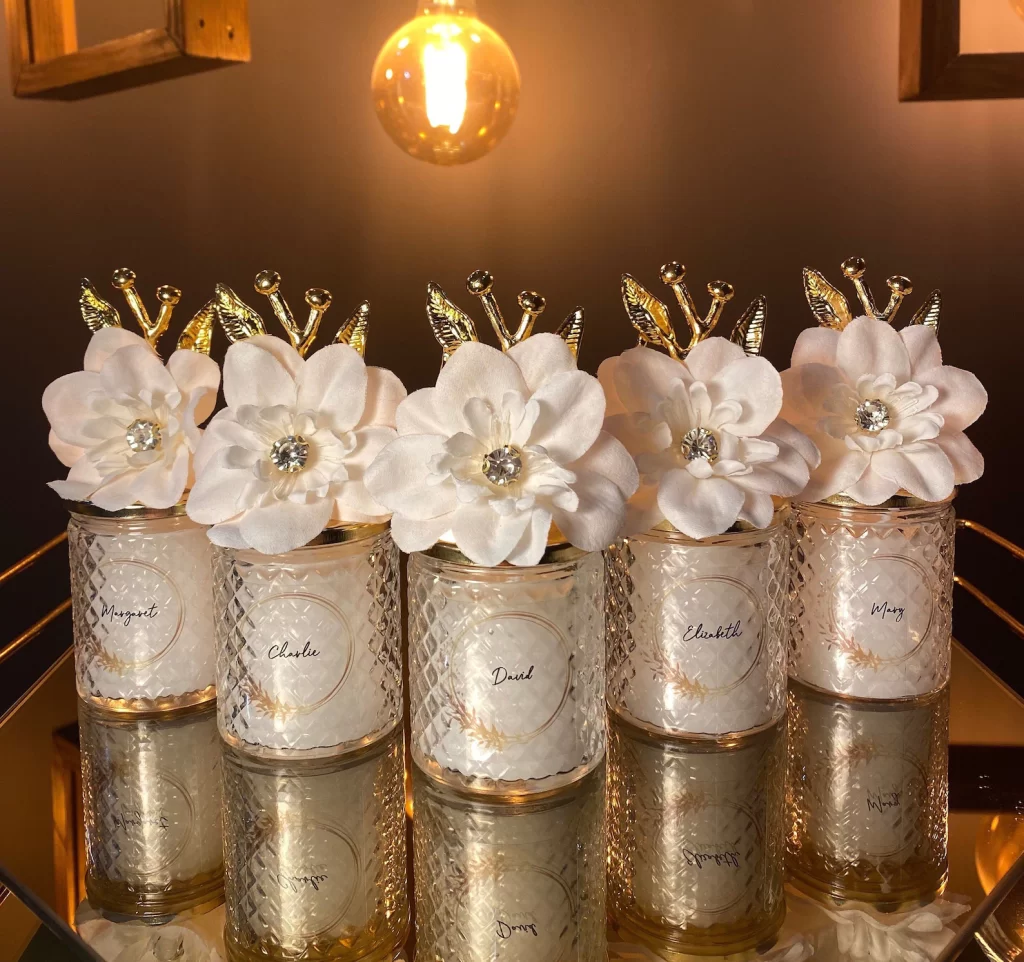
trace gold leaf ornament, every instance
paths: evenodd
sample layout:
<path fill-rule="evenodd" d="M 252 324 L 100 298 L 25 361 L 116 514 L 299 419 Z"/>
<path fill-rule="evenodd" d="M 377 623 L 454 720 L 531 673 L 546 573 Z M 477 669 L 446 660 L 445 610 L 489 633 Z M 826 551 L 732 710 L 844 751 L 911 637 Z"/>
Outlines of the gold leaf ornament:
<path fill-rule="evenodd" d="M 81 291 L 79 303 L 83 319 L 90 331 L 94 333 L 105 327 L 122 327 L 121 320 L 118 312 L 115 307 L 100 296 L 91 282 L 84 277 L 81 281 Z"/>
<path fill-rule="evenodd" d="M 365 356 L 368 326 L 370 311 L 369 301 L 363 301 L 349 317 L 338 331 L 334 339 L 335 343 L 346 344 L 356 350 L 361 356 Z"/>
<path fill-rule="evenodd" d="M 426 310 L 431 329 L 443 352 L 443 362 L 447 360 L 461 344 L 479 340 L 474 323 L 470 317 L 450 301 L 439 285 L 429 281 L 427 288 L 427 299 Z"/>
<path fill-rule="evenodd" d="M 841 330 L 853 319 L 846 297 L 816 270 L 805 268 L 803 272 L 803 281 L 806 298 L 820 326 Z"/>
<path fill-rule="evenodd" d="M 767 306 L 765 296 L 758 296 L 749 306 L 737 323 L 732 332 L 730 340 L 744 349 L 745 353 L 749 356 L 760 356 L 762 349 L 766 322 Z"/>
<path fill-rule="evenodd" d="M 176 345 L 177 349 L 187 349 L 209 356 L 212 345 L 212 337 L 213 327 L 217 318 L 217 303 L 215 297 L 206 303 L 191 319 L 179 337 Z"/>
<path fill-rule="evenodd" d="M 645 288 L 629 274 L 623 274 L 621 282 L 622 297 L 629 318 L 644 343 L 657 347 L 662 347 L 673 357 L 679 357 L 678 345 L 668 308 L 663 302 Z"/>
<path fill-rule="evenodd" d="M 260 314 L 250 307 L 230 288 L 219 282 L 215 287 L 216 316 L 229 341 L 233 343 L 250 337 L 267 334 L 265 323 Z"/>

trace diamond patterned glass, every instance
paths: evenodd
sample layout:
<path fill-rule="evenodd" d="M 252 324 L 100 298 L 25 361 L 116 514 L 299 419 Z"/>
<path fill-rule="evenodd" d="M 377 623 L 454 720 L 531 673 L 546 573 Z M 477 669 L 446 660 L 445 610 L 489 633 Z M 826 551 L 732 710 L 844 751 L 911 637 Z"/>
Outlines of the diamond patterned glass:
<path fill-rule="evenodd" d="M 144 717 L 100 711 L 80 700 L 79 717 L 86 846 L 86 887 L 90 903 L 98 909 L 122 915 L 152 918 L 171 916 L 200 906 L 216 904 L 222 897 L 221 802 L 220 747 L 213 705 L 170 715 Z"/>
<path fill-rule="evenodd" d="M 500 802 L 462 795 L 416 771 L 414 779 L 415 818 L 414 827 L 417 959 L 459 962 L 592 962 L 606 958 L 604 791 L 603 765 L 583 779 L 542 798 Z"/>
<path fill-rule="evenodd" d="M 369 747 L 334 758 L 264 759 L 224 746 L 226 944 L 231 962 L 287 962 L 312 960 L 338 962 L 389 958 L 405 939 L 409 925 L 403 774 L 403 740 L 401 730 Z"/>
<path fill-rule="evenodd" d="M 691 954 L 732 955 L 772 942 L 784 919 L 785 722 L 731 741 L 666 739 L 611 717 L 608 762 L 609 892 L 610 913 L 624 935 L 673 958 Z"/>
<path fill-rule="evenodd" d="M 942 890 L 947 870 L 948 758 L 948 688 L 914 701 L 884 702 L 836 698 L 791 681 L 789 700 L 790 758 L 788 798 L 790 832 L 787 863 L 791 879 L 801 888 L 836 901 L 852 900 L 873 903 L 888 911 L 913 902 L 929 900 Z"/>
<path fill-rule="evenodd" d="M 262 555 L 253 551 L 217 549 L 215 559 L 215 601 L 218 641 L 219 722 L 226 741 L 247 751 L 270 756 L 299 752 L 325 755 L 351 749 L 383 737 L 399 723 L 402 711 L 401 618 L 398 552 L 388 532 L 377 530 L 363 537 L 338 543 L 315 544 L 281 555 Z"/>
<path fill-rule="evenodd" d="M 954 511 L 949 501 L 913 507 L 846 507 L 817 503 L 794 503 L 792 514 L 793 546 L 791 581 L 789 674 L 793 678 L 823 690 L 865 698 L 893 699 L 935 692 L 948 681 L 950 668 L 954 538 Z"/>
<path fill-rule="evenodd" d="M 639 726 L 672 734 L 720 734 L 746 731 L 777 722 L 785 710 L 785 615 L 789 541 L 782 515 L 777 515 L 772 526 L 764 530 L 732 532 L 697 542 L 675 531 L 654 530 L 618 543 L 606 551 L 608 663 L 607 701 L 613 710 Z"/>
<path fill-rule="evenodd" d="M 77 686 L 80 697 L 109 709 L 146 711 L 173 709 L 212 700 L 215 696 L 215 656 L 211 563 L 212 547 L 203 528 L 182 515 L 150 519 L 121 519 L 73 513 L 68 528 Z"/>
<path fill-rule="evenodd" d="M 599 552 L 570 561 L 520 568 L 510 566 L 491 568 L 446 562 L 423 554 L 412 554 L 409 563 L 411 726 L 413 756 L 418 765 L 439 778 L 477 790 L 501 793 L 545 791 L 580 777 L 602 759 L 605 747 L 603 591 L 603 563 Z"/>

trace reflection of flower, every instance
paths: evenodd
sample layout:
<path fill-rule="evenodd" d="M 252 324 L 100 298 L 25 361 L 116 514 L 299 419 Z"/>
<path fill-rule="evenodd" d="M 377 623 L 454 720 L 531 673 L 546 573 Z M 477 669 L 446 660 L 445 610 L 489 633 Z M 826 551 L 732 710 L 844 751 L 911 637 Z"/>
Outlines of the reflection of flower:
<path fill-rule="evenodd" d="M 192 456 L 200 440 L 199 424 L 209 416 L 214 407 L 219 380 L 219 366 L 207 356 L 186 349 L 174 352 L 165 366 L 144 339 L 120 327 L 101 328 L 91 339 L 84 359 L 84 370 L 63 376 L 49 385 L 43 395 L 43 408 L 51 424 L 50 445 L 62 462 L 71 468 L 67 480 L 50 484 L 66 500 L 90 501 L 104 510 L 119 510 L 136 503 L 155 508 L 168 508 L 180 501 L 190 480 Z"/>
<path fill-rule="evenodd" d="M 196 456 L 196 482 L 188 498 L 188 515 L 200 523 L 213 524 L 208 536 L 218 545 L 282 553 L 306 544 L 332 522 L 366 523 L 385 521 L 389 513 L 368 494 L 363 481 L 364 471 L 376 455 L 394 436 L 395 409 L 406 393 L 396 376 L 383 368 L 367 367 L 358 353 L 346 345 L 332 345 L 317 351 L 308 361 L 283 340 L 270 336 L 257 336 L 230 346 L 224 362 L 225 407 L 211 420 Z"/>
<path fill-rule="evenodd" d="M 939 501 L 951 495 L 954 485 L 976 480 L 983 472 L 983 458 L 962 431 L 982 414 L 987 402 L 986 392 L 974 374 L 942 364 L 941 351 L 933 329 L 919 324 L 896 331 L 886 322 L 863 316 L 850 322 L 841 332 L 823 328 L 804 330 L 795 344 L 791 368 L 782 374 L 785 390 L 783 416 L 812 437 L 822 453 L 822 462 L 813 473 L 804 497 L 813 501 L 841 493 L 867 505 L 879 504 L 902 491 L 926 501 Z"/>
<path fill-rule="evenodd" d="M 643 532 L 666 519 L 678 530 L 696 539 L 720 534 L 741 519 L 763 529 L 771 522 L 774 512 L 773 496 L 789 497 L 800 493 L 809 479 L 809 464 L 817 464 L 817 453 L 807 438 L 777 417 L 783 402 L 780 376 L 766 359 L 746 356 L 741 347 L 716 336 L 697 344 L 682 362 L 643 346 L 603 362 L 598 374 L 608 399 L 606 429 L 620 439 L 634 456 L 641 476 L 641 488 L 630 502 L 626 534 Z"/>
<path fill-rule="evenodd" d="M 492 566 L 506 560 L 519 565 L 536 565 L 544 552 L 552 520 L 571 543 L 586 550 L 601 550 L 614 539 L 622 522 L 625 500 L 637 487 L 635 466 L 620 444 L 601 430 L 605 404 L 600 385 L 591 375 L 578 371 L 571 351 L 556 334 L 535 334 L 505 353 L 474 341 L 460 345 L 440 373 L 435 387 L 414 392 L 401 405 L 396 416 L 400 437 L 385 448 L 367 473 L 367 484 L 373 496 L 394 511 L 392 526 L 395 542 L 407 552 L 427 549 L 441 539 L 450 539 L 475 563 Z"/>

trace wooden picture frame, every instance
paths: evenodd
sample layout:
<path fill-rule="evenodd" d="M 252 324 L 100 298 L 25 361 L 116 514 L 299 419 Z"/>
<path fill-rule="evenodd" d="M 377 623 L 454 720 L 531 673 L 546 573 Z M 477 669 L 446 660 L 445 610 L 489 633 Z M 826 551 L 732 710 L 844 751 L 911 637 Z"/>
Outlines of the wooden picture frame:
<path fill-rule="evenodd" d="M 1024 53 L 960 53 L 960 0 L 900 0 L 899 97 L 900 101 L 919 101 L 1018 98 L 1024 97 Z"/>
<path fill-rule="evenodd" d="M 166 0 L 166 24 L 79 50 L 74 0 L 5 0 L 12 86 L 14 96 L 77 99 L 247 61 L 251 58 L 247 0 Z"/>

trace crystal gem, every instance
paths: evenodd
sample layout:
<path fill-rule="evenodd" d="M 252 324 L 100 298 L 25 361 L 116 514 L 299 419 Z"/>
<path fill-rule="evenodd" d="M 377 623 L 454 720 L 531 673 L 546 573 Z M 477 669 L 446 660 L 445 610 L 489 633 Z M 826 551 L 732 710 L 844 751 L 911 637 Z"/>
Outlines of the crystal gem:
<path fill-rule="evenodd" d="M 275 466 L 281 471 L 288 473 L 293 473 L 301 470 L 306 465 L 309 453 L 309 445 L 305 438 L 300 435 L 288 435 L 275 441 L 270 452 L 270 457 Z"/>
<path fill-rule="evenodd" d="M 508 485 L 518 480 L 522 469 L 522 454 L 516 447 L 506 445 L 492 451 L 485 456 L 482 467 L 483 473 L 491 483 L 500 486 Z"/>
<path fill-rule="evenodd" d="M 887 427 L 890 421 L 890 412 L 887 406 L 881 401 L 877 399 L 867 399 L 858 406 L 855 413 L 855 420 L 861 430 L 876 433 Z"/>
<path fill-rule="evenodd" d="M 152 421 L 141 419 L 137 419 L 128 426 L 126 433 L 126 441 L 131 450 L 137 453 L 155 450 L 160 447 L 162 438 L 160 425 Z"/>
<path fill-rule="evenodd" d="M 711 463 L 717 460 L 719 453 L 718 442 L 713 432 L 708 429 L 700 427 L 696 427 L 689 430 L 682 439 L 681 444 L 682 453 L 688 461 L 703 459 Z"/>

